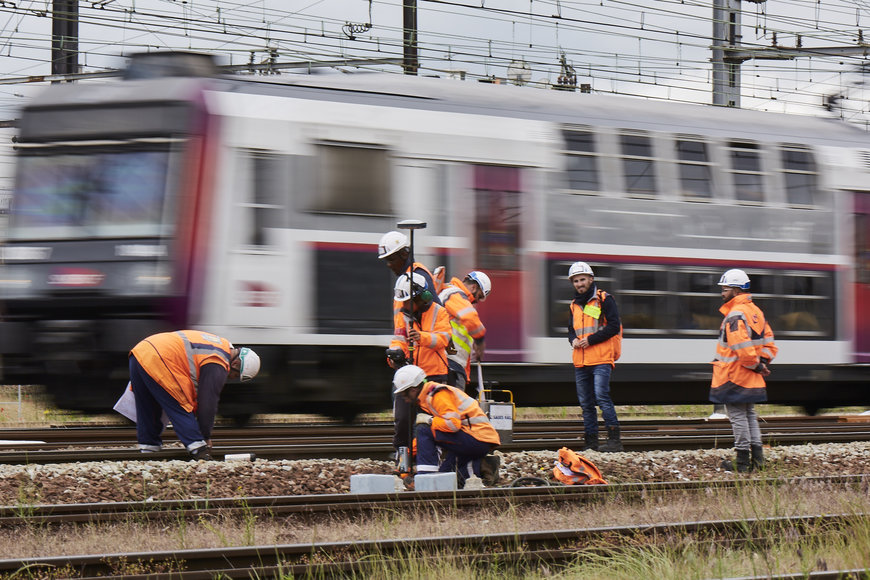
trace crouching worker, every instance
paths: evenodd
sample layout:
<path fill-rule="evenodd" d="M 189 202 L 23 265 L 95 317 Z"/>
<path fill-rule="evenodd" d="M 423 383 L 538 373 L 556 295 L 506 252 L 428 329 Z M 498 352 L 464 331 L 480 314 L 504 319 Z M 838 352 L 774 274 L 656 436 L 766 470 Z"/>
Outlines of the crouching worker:
<path fill-rule="evenodd" d="M 221 392 L 227 379 L 251 380 L 258 374 L 261 359 L 250 348 L 236 348 L 226 339 L 209 333 L 192 330 L 181 330 L 152 335 L 139 342 L 129 353 L 130 382 L 135 399 L 138 448 L 143 452 L 159 451 L 162 446 L 161 434 L 164 427 L 161 417 L 164 410 L 173 426 L 174 431 L 194 459 L 210 460 L 211 435 Z"/>
<path fill-rule="evenodd" d="M 399 369 L 394 376 L 394 392 L 408 403 L 416 402 L 423 412 L 416 414 L 417 473 L 436 472 L 456 472 L 459 487 L 463 487 L 467 478 L 472 474 L 481 477 L 481 464 L 484 457 L 500 445 L 500 437 L 476 401 L 457 388 L 426 380 L 426 374 L 420 367 L 409 365 Z M 442 454 L 440 464 L 438 457 L 439 448 Z"/>

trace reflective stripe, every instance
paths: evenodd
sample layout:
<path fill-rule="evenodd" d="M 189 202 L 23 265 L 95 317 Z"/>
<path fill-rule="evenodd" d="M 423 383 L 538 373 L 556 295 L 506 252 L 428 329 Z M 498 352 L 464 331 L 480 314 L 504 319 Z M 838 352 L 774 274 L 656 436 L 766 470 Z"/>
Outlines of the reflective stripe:
<path fill-rule="evenodd" d="M 729 357 L 725 357 L 717 353 L 713 359 L 718 361 L 725 362 L 734 362 L 738 360 L 738 356 Z"/>
<path fill-rule="evenodd" d="M 732 350 L 738 350 L 756 345 L 756 341 L 749 340 L 751 341 L 746 341 L 728 346 Z"/>
<path fill-rule="evenodd" d="M 471 353 L 473 341 L 469 333 L 462 324 L 453 319 L 451 321 L 451 326 L 453 329 L 453 342 L 455 346 L 469 354 Z"/>
<path fill-rule="evenodd" d="M 177 330 L 176 333 L 182 340 L 184 347 L 189 369 L 189 376 L 195 388 L 198 387 L 197 368 L 194 361 L 194 354 L 188 337 L 183 333 Z"/>
<path fill-rule="evenodd" d="M 470 306 L 457 312 L 456 317 L 460 318 L 465 315 L 476 311 L 473 306 Z"/>

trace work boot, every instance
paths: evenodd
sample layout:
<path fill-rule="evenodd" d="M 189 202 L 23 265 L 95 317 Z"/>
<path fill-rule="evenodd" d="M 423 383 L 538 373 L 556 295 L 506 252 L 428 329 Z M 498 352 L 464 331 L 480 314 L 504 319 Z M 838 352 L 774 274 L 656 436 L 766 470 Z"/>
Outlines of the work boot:
<path fill-rule="evenodd" d="M 761 444 L 752 444 L 750 451 L 751 455 L 750 460 L 750 471 L 759 470 L 763 470 L 765 466 L 765 461 L 763 453 L 763 448 Z"/>
<path fill-rule="evenodd" d="M 206 444 L 191 451 L 191 458 L 195 460 L 201 460 L 208 461 L 212 460 L 212 455 L 211 457 L 210 450 Z"/>
<path fill-rule="evenodd" d="M 750 459 L 750 450 L 744 450 L 736 449 L 736 461 L 728 460 L 724 460 L 721 464 L 721 468 L 727 471 L 735 471 L 739 473 L 746 473 L 751 470 Z"/>
<path fill-rule="evenodd" d="M 619 452 L 623 451 L 623 446 L 620 437 L 620 430 L 619 426 L 607 426 L 608 439 L 601 447 L 601 452 Z"/>
<path fill-rule="evenodd" d="M 486 455 L 481 459 L 480 472 L 480 477 L 486 487 L 496 486 L 500 479 L 500 475 L 499 471 L 500 465 L 500 457 L 496 455 Z"/>
<path fill-rule="evenodd" d="M 597 433 L 590 433 L 586 432 L 584 435 L 584 442 L 581 450 L 592 450 L 599 451 L 599 442 Z"/>

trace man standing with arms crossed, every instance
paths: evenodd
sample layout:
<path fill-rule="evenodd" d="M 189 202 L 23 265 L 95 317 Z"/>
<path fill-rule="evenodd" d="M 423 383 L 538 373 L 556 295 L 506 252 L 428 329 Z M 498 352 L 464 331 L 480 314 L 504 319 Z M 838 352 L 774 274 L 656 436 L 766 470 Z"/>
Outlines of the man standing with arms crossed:
<path fill-rule="evenodd" d="M 725 272 L 718 283 L 724 304 L 719 310 L 725 317 L 720 327 L 719 338 L 713 365 L 713 375 L 709 398 L 711 402 L 725 405 L 735 439 L 736 461 L 724 461 L 722 467 L 728 471 L 747 472 L 764 467 L 763 449 L 760 429 L 754 403 L 767 401 L 765 377 L 770 374 L 769 365 L 778 352 L 772 331 L 762 311 L 755 305 L 749 292 L 750 280 L 744 270 L 732 269 Z"/>

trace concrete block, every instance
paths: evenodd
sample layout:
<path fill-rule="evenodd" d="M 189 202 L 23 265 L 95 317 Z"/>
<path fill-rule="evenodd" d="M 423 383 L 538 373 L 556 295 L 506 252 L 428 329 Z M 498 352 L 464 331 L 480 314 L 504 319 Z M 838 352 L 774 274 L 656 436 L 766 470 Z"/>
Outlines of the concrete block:
<path fill-rule="evenodd" d="M 394 475 L 378 474 L 353 474 L 350 479 L 350 493 L 361 494 L 378 493 L 376 494 L 387 493 L 392 493 L 396 491 L 396 485 L 395 480 L 398 478 Z"/>
<path fill-rule="evenodd" d="M 414 486 L 416 491 L 453 491 L 457 490 L 457 478 L 455 472 L 442 473 L 434 472 L 432 473 L 425 472 L 421 473 L 417 473 L 414 478 Z"/>

